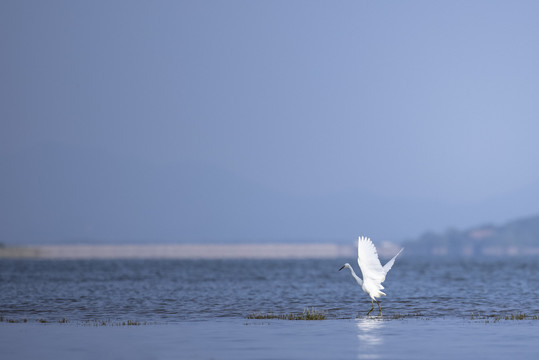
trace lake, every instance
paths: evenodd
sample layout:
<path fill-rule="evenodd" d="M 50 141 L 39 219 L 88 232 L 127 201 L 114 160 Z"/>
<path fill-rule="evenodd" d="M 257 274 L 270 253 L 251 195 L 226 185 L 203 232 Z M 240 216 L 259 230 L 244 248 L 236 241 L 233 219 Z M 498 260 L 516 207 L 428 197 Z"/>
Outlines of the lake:
<path fill-rule="evenodd" d="M 106 357 L 207 359 L 214 358 L 395 358 L 407 359 L 428 358 L 506 358 L 512 355 L 530 359 L 539 357 L 539 320 L 533 320 L 539 313 L 539 264 L 535 258 L 461 260 L 414 258 L 403 256 L 397 259 L 384 284 L 387 297 L 382 298 L 383 317 L 365 315 L 371 307 L 370 300 L 355 282 L 348 271 L 337 271 L 347 261 L 359 271 L 354 259 L 292 260 L 92 260 L 70 261 L 42 260 L 0 260 L 0 346 L 9 358 L 52 358 L 57 359 Z M 314 308 L 324 313 L 328 320 L 314 321 L 263 320 L 247 319 L 250 314 L 278 314 L 301 313 L 307 308 Z M 505 320 L 505 316 L 524 314 L 525 320 Z"/>

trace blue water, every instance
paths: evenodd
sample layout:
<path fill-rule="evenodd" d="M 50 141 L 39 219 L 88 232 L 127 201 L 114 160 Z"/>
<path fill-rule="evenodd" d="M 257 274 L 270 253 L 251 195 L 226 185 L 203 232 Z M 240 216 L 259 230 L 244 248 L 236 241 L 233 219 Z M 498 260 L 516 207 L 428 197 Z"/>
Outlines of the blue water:
<path fill-rule="evenodd" d="M 357 267 L 352 258 L 334 260 L 111 260 L 65 261 L 25 260 L 0 260 L 0 315 L 11 319 L 46 320 L 52 322 L 64 318 L 72 322 L 83 322 L 89 320 L 130 320 L 163 324 L 197 320 L 232 319 L 244 319 L 250 313 L 280 313 L 301 312 L 307 307 L 325 311 L 329 319 L 352 319 L 365 315 L 371 306 L 370 301 L 346 270 L 337 271 L 346 260 Z M 517 258 L 505 260 L 458 260 L 411 258 L 401 256 L 390 271 L 384 284 L 387 297 L 382 298 L 382 307 L 386 316 L 401 315 L 418 315 L 429 318 L 470 318 L 472 313 L 483 315 L 521 313 L 539 315 L 539 262 L 534 258 Z"/>
<path fill-rule="evenodd" d="M 539 262 L 534 258 L 464 260 L 412 258 L 403 256 L 397 259 L 384 284 L 387 297 L 382 300 L 384 316 L 365 316 L 372 304 L 347 271 L 337 271 L 345 261 L 352 263 L 352 259 L 328 260 L 226 260 L 219 261 L 139 260 L 46 261 L 36 260 L 0 260 L 0 314 L 4 320 L 0 325 L 0 346 L 3 356 L 10 359 L 38 358 L 59 360 L 108 358 L 151 359 L 385 359 L 497 359 L 516 358 L 521 359 L 539 359 L 539 320 L 496 320 L 484 316 L 524 313 L 530 316 L 539 314 Z M 312 307 L 325 312 L 329 321 L 250 320 L 245 317 L 252 313 L 282 313 L 299 312 Z M 117 326 L 129 320 L 152 325 L 140 326 Z M 65 318 L 67 323 L 57 323 Z"/>
<path fill-rule="evenodd" d="M 88 359 L 297 359 L 398 359 L 408 360 L 427 359 L 504 359 L 535 360 L 539 355 L 539 332 L 535 321 L 509 321 L 488 324 L 456 319 L 421 319 L 385 320 L 364 317 L 360 319 L 314 321 L 262 321 L 231 319 L 180 322 L 175 324 L 121 327 L 117 326 L 76 326 L 69 324 L 12 324 L 0 323 L 0 348 L 3 359 L 51 359 L 55 360 Z"/>

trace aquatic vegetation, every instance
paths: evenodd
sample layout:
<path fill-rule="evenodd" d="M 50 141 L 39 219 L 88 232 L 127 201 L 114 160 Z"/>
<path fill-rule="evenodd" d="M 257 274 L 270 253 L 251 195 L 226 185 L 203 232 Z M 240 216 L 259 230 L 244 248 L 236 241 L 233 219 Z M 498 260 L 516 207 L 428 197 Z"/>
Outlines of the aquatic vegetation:
<path fill-rule="evenodd" d="M 523 313 L 511 314 L 507 314 L 503 315 L 499 314 L 481 315 L 472 313 L 470 317 L 471 320 L 484 320 L 486 323 L 493 322 L 495 323 L 501 320 L 539 320 L 539 315 L 535 314 L 531 315 Z"/>
<path fill-rule="evenodd" d="M 416 319 L 427 320 L 431 320 L 431 318 L 423 314 L 419 313 L 410 313 L 406 314 L 402 313 L 396 313 L 392 314 L 383 316 L 374 316 L 374 318 L 377 318 L 381 320 L 400 320 L 413 318 Z M 365 319 L 373 318 L 373 316 L 363 315 L 359 314 L 356 318 L 357 319 Z"/>
<path fill-rule="evenodd" d="M 426 320 L 430 319 L 424 315 L 420 313 L 403 314 L 399 313 L 395 313 L 395 314 L 390 315 L 386 318 L 392 320 L 396 320 L 410 318 L 421 318 L 425 320 Z"/>
<path fill-rule="evenodd" d="M 7 318 L 2 315 L 0 315 L 0 322 L 15 323 L 27 322 L 27 320 L 26 318 L 22 320 L 18 319 L 15 319 Z"/>
<path fill-rule="evenodd" d="M 28 318 L 18 319 L 7 318 L 2 315 L 0 315 L 0 322 L 15 323 L 26 323 L 28 322 Z"/>
<path fill-rule="evenodd" d="M 292 320 L 324 320 L 327 318 L 325 312 L 317 310 L 313 308 L 309 309 L 307 308 L 301 313 L 276 314 L 272 313 L 255 313 L 247 315 L 247 319 L 269 319 Z"/>
<path fill-rule="evenodd" d="M 104 320 L 92 319 L 94 320 L 88 320 L 81 322 L 76 322 L 76 323 L 88 326 L 135 326 L 156 324 L 152 322 L 143 322 L 135 320 L 120 321 Z M 66 317 L 62 317 L 62 318 L 56 321 L 48 319 L 42 318 L 35 319 L 34 321 L 42 324 L 53 323 L 55 322 L 59 324 L 68 324 L 69 322 Z M 13 323 L 28 323 L 28 318 L 18 319 L 8 318 L 3 315 L 0 315 L 0 322 Z"/>
<path fill-rule="evenodd" d="M 95 326 L 132 326 L 149 325 L 153 323 L 146 322 L 142 322 L 134 320 L 123 321 L 101 320 L 88 320 L 84 322 L 84 325 Z"/>

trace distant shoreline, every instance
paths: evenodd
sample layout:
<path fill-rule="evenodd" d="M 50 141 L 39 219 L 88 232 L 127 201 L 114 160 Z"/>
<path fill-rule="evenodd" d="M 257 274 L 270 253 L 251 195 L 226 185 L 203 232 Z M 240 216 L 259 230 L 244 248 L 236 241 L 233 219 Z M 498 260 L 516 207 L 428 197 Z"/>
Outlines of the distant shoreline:
<path fill-rule="evenodd" d="M 173 245 L 45 245 L 23 246 L 8 246 L 0 247 L 0 259 L 117 259 L 249 259 L 274 259 L 327 258 L 353 257 L 356 251 L 353 245 L 348 246 L 333 244 L 206 244 L 175 244 Z"/>
<path fill-rule="evenodd" d="M 307 258 L 324 259 L 346 258 L 353 262 L 357 254 L 357 247 L 352 244 L 348 245 L 327 243 L 273 243 L 251 244 L 234 244 L 114 244 L 101 244 L 23 245 L 19 246 L 7 245 L 0 246 L 0 259 L 127 259 L 302 259 Z M 432 246 L 419 252 L 417 248 L 405 246 L 407 255 L 420 256 L 468 258 L 473 256 L 490 257 L 539 256 L 539 247 L 497 246 L 493 245 L 485 247 L 474 252 L 468 248 L 464 248 L 456 254 L 451 254 L 446 247 L 436 247 Z M 400 245 L 388 242 L 383 242 L 376 247 L 380 258 L 387 259 L 393 256 L 401 249 Z"/>

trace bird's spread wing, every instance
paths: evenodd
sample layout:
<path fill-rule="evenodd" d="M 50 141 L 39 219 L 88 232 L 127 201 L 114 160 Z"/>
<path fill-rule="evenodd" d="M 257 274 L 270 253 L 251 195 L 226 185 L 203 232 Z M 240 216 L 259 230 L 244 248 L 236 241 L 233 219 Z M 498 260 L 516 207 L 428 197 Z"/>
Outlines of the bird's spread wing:
<path fill-rule="evenodd" d="M 394 263 L 396 258 L 403 250 L 402 248 L 396 255 L 383 266 L 383 270 L 386 275 L 388 272 L 392 267 Z"/>
<path fill-rule="evenodd" d="M 363 277 L 364 282 L 368 279 L 379 284 L 385 280 L 386 273 L 383 268 L 379 260 L 376 248 L 369 238 L 365 237 L 359 237 L 358 242 L 358 264 L 361 270 Z"/>

